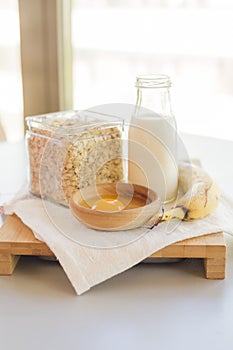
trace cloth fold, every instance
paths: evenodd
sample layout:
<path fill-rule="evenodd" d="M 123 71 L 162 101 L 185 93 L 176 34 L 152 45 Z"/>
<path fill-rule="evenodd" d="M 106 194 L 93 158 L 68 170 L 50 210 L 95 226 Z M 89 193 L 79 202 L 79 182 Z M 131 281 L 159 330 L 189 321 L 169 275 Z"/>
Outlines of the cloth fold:
<path fill-rule="evenodd" d="M 10 215 L 14 213 L 29 227 L 30 227 L 38 239 L 44 241 L 55 254 L 78 295 L 83 293 L 95 285 L 112 277 L 128 269 L 142 261 L 148 257 L 153 253 L 169 245 L 182 240 L 220 231 L 229 233 L 233 233 L 233 201 L 225 196 L 223 196 L 219 205 L 215 212 L 209 216 L 201 220 L 197 220 L 190 222 L 184 222 L 164 223 L 159 225 L 151 230 L 139 229 L 141 230 L 122 231 L 113 233 L 96 231 L 86 227 L 73 217 L 69 209 L 48 202 L 21 192 L 20 196 L 9 204 L 4 206 L 4 211 L 6 215 Z"/>

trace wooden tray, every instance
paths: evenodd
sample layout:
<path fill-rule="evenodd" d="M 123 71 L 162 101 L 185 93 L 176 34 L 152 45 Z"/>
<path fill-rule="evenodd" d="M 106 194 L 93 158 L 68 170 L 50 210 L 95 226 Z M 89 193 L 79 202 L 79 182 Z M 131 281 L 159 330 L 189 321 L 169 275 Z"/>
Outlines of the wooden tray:
<path fill-rule="evenodd" d="M 205 277 L 209 279 L 225 279 L 226 247 L 222 231 L 187 240 L 168 246 L 157 252 L 152 254 L 150 258 L 202 258 L 204 262 Z M 22 255 L 45 256 L 55 256 L 45 243 L 36 239 L 32 231 L 15 215 L 12 215 L 7 217 L 7 218 L 0 230 L 0 275 L 10 275 L 12 274 L 19 259 Z"/>

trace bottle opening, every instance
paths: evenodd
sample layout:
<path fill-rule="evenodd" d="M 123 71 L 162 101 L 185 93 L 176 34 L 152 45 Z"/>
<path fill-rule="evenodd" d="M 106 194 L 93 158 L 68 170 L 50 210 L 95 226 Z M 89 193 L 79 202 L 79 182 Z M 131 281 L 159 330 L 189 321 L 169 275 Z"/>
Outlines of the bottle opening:
<path fill-rule="evenodd" d="M 135 87 L 140 88 L 167 88 L 171 86 L 171 81 L 169 76 L 168 75 L 158 74 L 150 74 L 146 75 L 140 75 L 136 77 L 136 80 Z"/>

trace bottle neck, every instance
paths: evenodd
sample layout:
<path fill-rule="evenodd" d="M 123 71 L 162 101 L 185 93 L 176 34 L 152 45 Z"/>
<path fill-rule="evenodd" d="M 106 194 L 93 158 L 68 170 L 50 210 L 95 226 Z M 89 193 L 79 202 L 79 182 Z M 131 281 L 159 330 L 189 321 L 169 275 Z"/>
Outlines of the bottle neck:
<path fill-rule="evenodd" d="M 164 117 L 168 117 L 172 115 L 171 105 L 170 98 L 170 90 L 171 82 L 169 77 L 165 75 L 148 75 L 142 76 L 137 77 L 135 85 L 137 89 L 137 93 L 136 110 L 137 114 L 140 114 L 144 108 L 149 110 Z"/>

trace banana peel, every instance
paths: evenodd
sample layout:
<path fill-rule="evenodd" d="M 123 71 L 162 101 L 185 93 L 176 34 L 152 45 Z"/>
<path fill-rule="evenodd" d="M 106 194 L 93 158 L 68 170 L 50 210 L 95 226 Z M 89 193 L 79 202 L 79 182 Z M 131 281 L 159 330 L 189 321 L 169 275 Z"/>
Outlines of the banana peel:
<path fill-rule="evenodd" d="M 172 208 L 168 210 L 162 209 L 161 213 L 154 216 L 146 223 L 145 227 L 151 229 L 160 223 L 172 220 L 173 219 L 178 219 L 186 221 L 204 218 L 213 212 L 217 207 L 221 197 L 221 192 L 218 185 L 201 167 L 188 163 L 183 162 L 179 166 L 179 186 L 183 193 L 183 194 Z"/>

